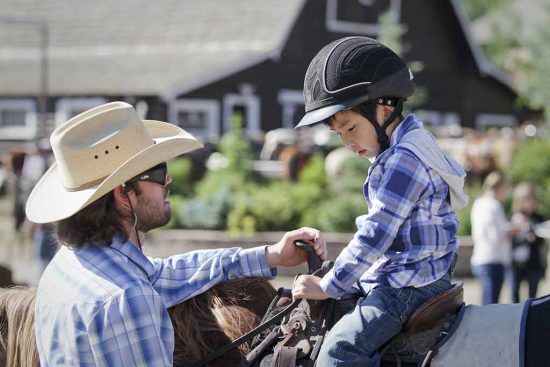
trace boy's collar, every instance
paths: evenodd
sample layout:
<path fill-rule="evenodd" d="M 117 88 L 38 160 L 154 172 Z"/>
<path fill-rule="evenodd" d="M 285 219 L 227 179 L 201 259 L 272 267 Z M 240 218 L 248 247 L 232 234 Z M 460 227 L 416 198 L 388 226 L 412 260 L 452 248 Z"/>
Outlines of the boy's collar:
<path fill-rule="evenodd" d="M 424 127 L 420 119 L 413 114 L 409 114 L 401 123 L 399 123 L 392 133 L 390 140 L 390 146 L 394 146 L 394 145 L 398 144 L 402 137 L 408 132 L 415 129 L 422 128 Z"/>

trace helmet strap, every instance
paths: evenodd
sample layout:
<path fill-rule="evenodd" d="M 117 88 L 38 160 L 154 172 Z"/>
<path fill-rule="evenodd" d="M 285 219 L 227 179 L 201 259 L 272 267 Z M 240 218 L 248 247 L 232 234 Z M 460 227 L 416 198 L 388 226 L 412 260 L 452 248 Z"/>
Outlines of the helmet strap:
<path fill-rule="evenodd" d="M 360 113 L 369 120 L 375 129 L 377 136 L 377 140 L 380 146 L 380 154 L 390 147 L 390 139 L 386 132 L 386 130 L 397 117 L 401 114 L 403 106 L 403 100 L 398 98 L 387 98 L 379 98 L 375 101 L 370 101 L 359 106 L 358 107 Z M 387 117 L 381 125 L 378 122 L 376 116 L 376 106 L 379 104 L 386 105 L 395 107 L 391 114 Z"/>

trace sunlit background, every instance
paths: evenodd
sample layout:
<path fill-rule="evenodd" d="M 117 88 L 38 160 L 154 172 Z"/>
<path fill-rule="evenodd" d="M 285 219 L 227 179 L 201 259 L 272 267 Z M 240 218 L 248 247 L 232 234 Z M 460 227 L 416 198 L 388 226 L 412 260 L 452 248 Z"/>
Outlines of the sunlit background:
<path fill-rule="evenodd" d="M 368 210 L 361 191 L 370 162 L 346 151 L 336 137 L 323 127 L 296 131 L 292 129 L 303 114 L 302 80 L 310 60 L 323 45 L 347 35 L 366 35 L 380 40 L 395 50 L 411 65 L 418 90 L 405 108 L 421 117 L 440 145 L 466 167 L 470 205 L 459 212 L 461 247 L 457 277 L 467 280 L 466 300 L 479 304 L 479 285 L 471 276 L 469 260 L 472 250 L 470 208 L 487 174 L 498 168 L 506 173 L 514 185 L 527 181 L 535 186 L 539 214 L 550 220 L 550 145 L 548 141 L 550 114 L 550 51 L 550 0 L 228 0 L 118 1 L 0 0 L 0 206 L 0 285 L 21 284 L 35 285 L 55 250 L 47 227 L 35 225 L 26 220 L 23 209 L 30 190 L 52 160 L 48 135 L 57 126 L 91 107 L 119 99 L 132 104 L 143 118 L 167 121 L 182 127 L 206 143 L 206 148 L 170 161 L 172 220 L 166 228 L 149 233 L 146 253 L 162 256 L 198 248 L 269 243 L 278 239 L 281 232 L 305 225 L 319 228 L 327 233 L 332 259 L 353 235 L 355 218 Z M 296 269 L 283 269 L 277 284 L 288 285 Z M 538 295 L 550 293 L 550 281 L 544 280 Z M 509 288 L 506 284 L 500 302 L 509 302 Z M 511 197 L 504 204 L 510 215 Z"/>

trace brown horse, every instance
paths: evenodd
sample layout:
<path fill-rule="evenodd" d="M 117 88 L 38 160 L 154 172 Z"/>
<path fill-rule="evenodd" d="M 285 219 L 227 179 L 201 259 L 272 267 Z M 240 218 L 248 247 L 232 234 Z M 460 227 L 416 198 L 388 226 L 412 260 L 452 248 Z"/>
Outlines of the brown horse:
<path fill-rule="evenodd" d="M 257 326 L 260 322 L 276 292 L 272 285 L 266 279 L 242 279 L 225 282 L 204 293 L 168 309 L 175 331 L 174 366 L 184 366 L 207 355 L 211 352 L 231 342 Z M 211 362 L 208 366 L 238 366 L 241 360 L 250 351 L 250 343 L 244 343 L 238 348 Z"/>
<path fill-rule="evenodd" d="M 39 365 L 37 351 L 34 334 L 34 308 L 36 288 L 15 287 L 13 288 L 0 288 L 0 366 L 17 367 L 34 367 Z"/>
<path fill-rule="evenodd" d="M 266 279 L 254 279 L 233 280 L 222 283 L 204 293 L 168 309 L 174 327 L 175 337 L 174 366 L 181 366 L 205 356 L 212 351 L 229 343 L 258 325 L 275 295 L 276 291 Z M 36 288 L 15 287 L 13 288 L 0 288 L 0 366 L 17 367 L 37 367 L 39 363 L 34 331 L 34 308 Z M 248 353 L 250 347 L 248 343 L 210 363 L 209 366 L 229 366 L 238 365 L 242 357 Z"/>

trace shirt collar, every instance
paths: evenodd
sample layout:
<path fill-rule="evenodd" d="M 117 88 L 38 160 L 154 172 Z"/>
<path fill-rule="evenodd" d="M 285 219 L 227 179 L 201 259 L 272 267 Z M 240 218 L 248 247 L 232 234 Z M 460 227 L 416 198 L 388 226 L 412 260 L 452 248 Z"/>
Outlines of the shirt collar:
<path fill-rule="evenodd" d="M 113 236 L 113 241 L 110 247 L 123 255 L 127 258 L 137 266 L 142 269 L 148 278 L 151 279 L 154 274 L 154 268 L 152 263 L 134 243 L 127 238 L 119 235 Z"/>

